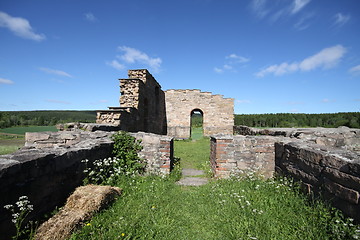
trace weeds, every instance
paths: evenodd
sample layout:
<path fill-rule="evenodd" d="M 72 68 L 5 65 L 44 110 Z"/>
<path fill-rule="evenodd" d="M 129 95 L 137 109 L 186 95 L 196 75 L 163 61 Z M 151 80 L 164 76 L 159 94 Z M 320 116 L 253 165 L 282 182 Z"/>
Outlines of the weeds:
<path fill-rule="evenodd" d="M 5 205 L 4 208 L 12 212 L 12 222 L 15 226 L 16 230 L 16 234 L 11 238 L 14 239 L 19 239 L 23 237 L 30 236 L 29 239 L 34 233 L 34 229 L 33 222 L 31 221 L 26 224 L 24 224 L 28 215 L 33 209 L 33 205 L 31 205 L 29 200 L 27 196 L 21 196 L 18 201 L 14 205 L 10 204 L 9 205 Z"/>

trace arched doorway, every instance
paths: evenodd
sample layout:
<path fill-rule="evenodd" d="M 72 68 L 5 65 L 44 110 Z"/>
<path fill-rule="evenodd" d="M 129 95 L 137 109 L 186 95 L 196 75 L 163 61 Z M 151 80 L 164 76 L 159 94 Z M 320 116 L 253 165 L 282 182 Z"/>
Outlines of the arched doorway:
<path fill-rule="evenodd" d="M 200 139 L 203 137 L 203 111 L 199 109 L 195 109 L 193 110 L 192 110 L 190 115 L 191 119 L 190 124 L 190 137 L 195 140 Z"/>

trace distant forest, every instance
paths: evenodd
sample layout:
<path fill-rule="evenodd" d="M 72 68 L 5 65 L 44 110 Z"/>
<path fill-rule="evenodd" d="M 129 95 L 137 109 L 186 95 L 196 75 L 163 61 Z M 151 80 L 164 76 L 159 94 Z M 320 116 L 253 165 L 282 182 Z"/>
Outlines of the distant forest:
<path fill-rule="evenodd" d="M 251 127 L 332 127 L 347 126 L 353 128 L 360 128 L 360 112 L 351 112 L 347 113 L 315 114 L 293 114 L 289 113 L 267 114 L 235 114 L 235 125 L 245 125 Z M 96 111 L 0 111 L 0 128 L 6 128 L 16 126 L 52 126 L 59 123 L 72 122 L 96 122 Z M 194 116 L 191 124 L 198 126 L 202 126 L 202 116 Z"/>
<path fill-rule="evenodd" d="M 55 125 L 59 123 L 72 122 L 96 122 L 96 111 L 0 111 L 0 128 L 6 128 L 16 126 L 51 126 Z"/>
<path fill-rule="evenodd" d="M 251 127 L 320 127 L 335 128 L 341 126 L 346 126 L 352 128 L 360 128 L 360 112 L 349 112 L 347 113 L 342 113 L 320 114 L 293 114 L 289 113 L 267 114 L 235 114 L 235 125 L 243 125 Z"/>

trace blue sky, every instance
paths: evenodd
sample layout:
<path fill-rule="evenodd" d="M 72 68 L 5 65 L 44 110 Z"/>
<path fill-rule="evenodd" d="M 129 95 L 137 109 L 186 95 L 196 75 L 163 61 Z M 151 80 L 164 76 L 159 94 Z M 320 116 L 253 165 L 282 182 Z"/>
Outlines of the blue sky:
<path fill-rule="evenodd" d="M 147 68 L 159 82 L 163 89 L 199 89 L 235 99 L 235 113 L 277 113 L 281 112 L 310 113 L 349 112 L 360 111 L 360 0 L 184 0 L 178 1 L 152 0 L 132 0 L 80 1 L 66 0 L 58 1 L 36 0 L 0 0 L 0 110 L 72 110 L 105 109 L 109 106 L 119 106 L 119 78 L 127 78 L 127 69 Z"/>

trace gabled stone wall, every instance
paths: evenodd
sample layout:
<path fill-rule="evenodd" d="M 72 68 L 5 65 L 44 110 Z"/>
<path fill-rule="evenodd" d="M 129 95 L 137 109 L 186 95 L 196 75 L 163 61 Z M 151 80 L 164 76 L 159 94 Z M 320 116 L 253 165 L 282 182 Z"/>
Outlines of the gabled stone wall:
<path fill-rule="evenodd" d="M 199 90 L 165 90 L 166 111 L 168 135 L 178 138 L 190 138 L 191 112 L 194 110 L 200 110 L 203 114 L 203 127 L 204 135 L 207 136 L 218 134 L 233 134 L 234 116 L 234 98 L 225 98 L 221 95 L 214 95 L 209 92 L 202 92 Z"/>

